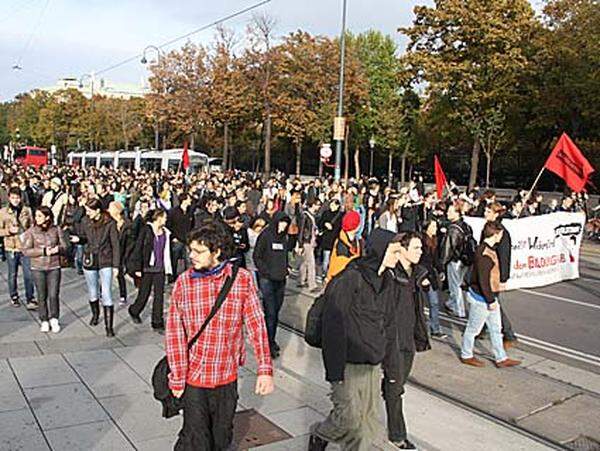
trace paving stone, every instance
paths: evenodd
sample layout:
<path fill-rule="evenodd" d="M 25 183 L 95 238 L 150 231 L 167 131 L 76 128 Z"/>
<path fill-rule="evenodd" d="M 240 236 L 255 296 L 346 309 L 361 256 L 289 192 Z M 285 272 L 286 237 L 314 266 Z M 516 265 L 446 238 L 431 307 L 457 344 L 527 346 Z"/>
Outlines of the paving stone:
<path fill-rule="evenodd" d="M 101 421 L 92 423 L 55 429 L 46 432 L 46 436 L 53 450 L 73 450 L 108 451 L 126 451 L 135 450 L 113 423 L 109 421 Z"/>
<path fill-rule="evenodd" d="M 4 359 L 14 357 L 19 357 L 38 356 L 42 354 L 36 343 L 32 341 L 26 342 L 0 343 L 0 359 Z"/>
<path fill-rule="evenodd" d="M 2 299 L 0 306 L 0 323 L 12 322 L 23 321 L 31 321 L 32 317 L 28 310 L 22 305 L 17 308 L 13 306 L 8 301 L 4 301 L 4 300 L 0 294 L 0 299 Z"/>
<path fill-rule="evenodd" d="M 564 443 L 575 439 L 581 435 L 590 437 L 600 443 L 600 399 L 587 395 L 579 395 L 565 401 L 565 402 L 534 414 L 518 422 L 519 425 L 530 430 L 534 431 L 559 442 Z"/>
<path fill-rule="evenodd" d="M 310 427 L 313 423 L 324 420 L 324 416 L 309 407 L 302 407 L 293 410 L 265 415 L 271 421 L 294 437 L 304 435 L 310 432 Z"/>
<path fill-rule="evenodd" d="M 309 435 L 307 434 L 279 442 L 258 447 L 250 448 L 253 451 L 304 451 L 308 449 Z M 340 451 L 341 449 L 338 445 L 334 444 L 330 444 L 326 447 L 328 451 Z"/>
<path fill-rule="evenodd" d="M 42 342 L 38 342 L 38 345 L 44 354 L 52 354 L 105 349 L 110 349 L 124 346 L 117 339 L 113 339 L 96 337 L 88 337 L 86 338 L 59 338 Z"/>
<path fill-rule="evenodd" d="M 135 393 L 141 393 L 150 394 L 152 389 L 117 355 L 111 350 L 97 350 L 91 351 L 65 354 L 65 357 L 74 368 L 95 396 L 99 398 L 103 397 L 121 395 Z"/>
<path fill-rule="evenodd" d="M 10 360 L 12 366 L 21 384 L 25 388 L 29 388 L 62 384 L 69 383 L 80 382 L 77 376 L 60 355 L 56 354 L 42 356 L 21 358 L 15 358 Z"/>
<path fill-rule="evenodd" d="M 167 420 L 161 417 L 162 412 L 160 403 L 153 398 L 151 394 L 143 396 L 135 395 L 126 395 L 104 398 L 100 400 L 102 404 L 110 414 L 111 418 L 115 421 L 128 437 L 138 447 L 139 443 L 153 439 L 167 437 L 175 439 L 182 425 L 182 417 L 180 416 Z"/>
<path fill-rule="evenodd" d="M 489 360 L 485 368 L 474 368 L 460 363 L 453 350 L 446 346 L 440 345 L 425 353 L 418 354 L 414 365 L 411 378 L 420 383 L 440 391 L 463 402 L 477 407 L 511 421 L 554 402 L 566 399 L 579 392 L 579 390 L 536 374 L 526 369 L 514 368 L 497 370 Z"/>
<path fill-rule="evenodd" d="M 50 451 L 39 428 L 36 423 L 35 419 L 29 409 L 23 409 L 21 410 L 6 412 L 0 412 L 0 450 L 13 451 Z"/>
<path fill-rule="evenodd" d="M 45 341 L 49 340 L 47 334 L 40 332 L 40 326 L 32 320 L 31 322 L 15 321 L 17 322 L 6 322 L 1 324 L 0 331 L 0 343 L 11 343 L 31 341 Z"/>
<path fill-rule="evenodd" d="M 149 344 L 147 345 L 143 345 L 130 347 L 118 348 L 113 350 L 117 354 L 141 376 L 146 382 L 150 383 L 153 370 L 157 363 L 165 354 L 164 350 L 155 344 Z"/>
<path fill-rule="evenodd" d="M 84 385 L 80 383 L 26 389 L 25 393 L 43 430 L 47 430 L 55 428 L 83 424 L 108 419 L 106 414 Z"/>
<path fill-rule="evenodd" d="M 248 408 L 252 408 L 264 415 L 270 413 L 274 413 L 298 408 L 306 405 L 306 403 L 292 396 L 278 387 L 273 393 L 268 396 L 255 395 L 255 390 L 256 376 L 246 376 L 238 378 L 238 391 L 240 401 Z"/>
<path fill-rule="evenodd" d="M 15 378 L 6 360 L 0 360 L 0 412 L 23 409 L 23 408 L 27 408 L 27 403 Z"/>
<path fill-rule="evenodd" d="M 177 436 L 170 437 L 162 437 L 142 442 L 136 443 L 137 448 L 141 451 L 161 451 L 172 450 L 177 440 Z"/>
<path fill-rule="evenodd" d="M 529 367 L 533 371 L 564 382 L 578 386 L 595 393 L 600 394 L 600 375 L 558 362 L 549 360 L 545 360 Z"/>

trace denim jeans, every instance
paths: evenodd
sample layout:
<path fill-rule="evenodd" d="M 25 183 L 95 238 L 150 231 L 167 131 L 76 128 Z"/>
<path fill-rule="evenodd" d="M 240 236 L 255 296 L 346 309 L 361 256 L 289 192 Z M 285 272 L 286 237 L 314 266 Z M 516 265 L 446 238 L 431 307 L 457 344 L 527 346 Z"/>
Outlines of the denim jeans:
<path fill-rule="evenodd" d="M 431 333 L 436 333 L 440 332 L 439 307 L 439 291 L 431 288 L 427 292 L 427 296 L 429 304 L 429 328 Z"/>
<path fill-rule="evenodd" d="M 84 246 L 78 244 L 74 246 L 74 259 L 75 267 L 78 271 L 83 270 L 83 250 Z"/>
<path fill-rule="evenodd" d="M 25 256 L 19 251 L 8 251 L 6 252 L 8 267 L 8 278 L 9 292 L 11 299 L 19 299 L 17 282 L 18 274 L 18 270 L 19 266 L 22 266 L 23 272 L 23 277 L 26 295 L 26 301 L 31 301 L 34 297 L 34 286 L 31 271 L 30 258 Z"/>
<path fill-rule="evenodd" d="M 457 316 L 462 317 L 466 316 L 465 310 L 464 295 L 463 291 L 461 287 L 468 269 L 469 268 L 459 261 L 451 261 L 447 266 L 447 271 L 449 291 L 449 306 Z"/>
<path fill-rule="evenodd" d="M 57 269 L 47 270 L 32 270 L 32 274 L 38 295 L 39 308 L 38 309 L 39 319 L 42 321 L 47 321 L 52 318 L 57 319 L 59 318 L 59 293 L 61 277 L 61 271 L 58 267 Z"/>
<path fill-rule="evenodd" d="M 112 291 L 112 285 L 113 271 L 111 267 L 107 268 L 102 268 L 98 270 L 92 270 L 84 269 L 84 274 L 88 289 L 90 301 L 94 301 L 99 300 L 101 296 L 103 306 L 113 306 L 111 289 Z"/>
<path fill-rule="evenodd" d="M 332 251 L 330 250 L 323 250 L 322 272 L 322 277 L 326 277 L 328 270 L 331 255 Z"/>
<path fill-rule="evenodd" d="M 481 331 L 485 323 L 489 332 L 493 351 L 496 362 L 501 362 L 507 358 L 503 345 L 502 335 L 501 330 L 502 326 L 501 321 L 501 308 L 498 302 L 496 310 L 488 310 L 488 304 L 477 300 L 469 293 L 467 293 L 467 299 L 469 303 L 469 316 L 467 325 L 463 335 L 461 351 L 461 357 L 464 359 L 472 358 L 475 338 Z"/>
<path fill-rule="evenodd" d="M 275 342 L 278 320 L 278 316 L 284 300 L 285 288 L 285 281 L 276 281 L 261 277 L 260 280 L 260 289 L 263 296 L 263 306 L 268 337 L 271 350 Z"/>

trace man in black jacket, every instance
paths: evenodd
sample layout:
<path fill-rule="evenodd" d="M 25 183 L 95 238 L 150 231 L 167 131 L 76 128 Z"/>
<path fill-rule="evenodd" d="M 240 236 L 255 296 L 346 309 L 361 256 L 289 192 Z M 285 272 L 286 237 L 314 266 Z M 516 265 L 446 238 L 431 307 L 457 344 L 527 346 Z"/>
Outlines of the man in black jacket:
<path fill-rule="evenodd" d="M 259 284 L 263 299 L 263 304 L 271 355 L 274 359 L 279 356 L 280 349 L 275 340 L 278 322 L 278 315 L 284 300 L 286 279 L 288 274 L 288 236 L 287 231 L 291 221 L 289 217 L 282 212 L 277 212 L 274 217 L 272 223 L 262 231 L 257 240 L 254 251 L 253 260 L 259 273 Z"/>
<path fill-rule="evenodd" d="M 397 292 L 392 269 L 398 264 L 400 243 L 393 243 L 395 233 L 377 228 L 371 235 L 366 251 L 366 256 L 353 261 L 328 284 L 325 295 L 327 299 L 322 316 L 322 351 L 327 381 L 331 383 L 333 410 L 325 420 L 312 426 L 308 451 L 323 451 L 329 442 L 336 442 L 344 449 L 368 450 L 372 449 L 378 414 L 378 400 L 381 381 L 380 368 L 386 354 L 386 332 L 390 327 L 387 320 L 391 318 L 390 307 L 395 304 Z"/>
<path fill-rule="evenodd" d="M 510 234 L 501 223 L 501 215 L 505 214 L 505 209 L 500 203 L 492 203 L 485 209 L 484 214 L 486 221 L 498 223 L 503 231 L 502 238 L 496 247 L 496 251 L 499 262 L 501 289 L 510 277 L 511 257 L 512 244 Z M 499 292 L 498 297 L 501 307 L 501 311 L 502 331 L 505 349 L 507 349 L 513 346 L 517 339 L 505 309 L 506 298 Z M 483 242 L 483 231 L 482 236 L 480 242 Z"/>
<path fill-rule="evenodd" d="M 384 363 L 384 378 L 382 382 L 382 393 L 385 400 L 387 417 L 388 438 L 398 449 L 417 449 L 408 439 L 403 412 L 403 401 L 404 387 L 412 368 L 416 352 L 424 351 L 430 349 L 425 318 L 423 308 L 422 299 L 418 292 L 419 289 L 429 289 L 430 285 L 427 269 L 418 265 L 422 254 L 422 240 L 416 232 L 408 232 L 400 235 L 396 239 L 400 243 L 399 254 L 399 263 L 394 270 L 394 275 L 396 294 L 388 314 L 390 319 L 386 332 L 387 348 Z"/>
<path fill-rule="evenodd" d="M 169 210 L 167 217 L 167 222 L 166 227 L 172 232 L 171 258 L 173 274 L 169 278 L 169 283 L 174 283 L 179 274 L 178 269 L 178 264 L 179 260 L 184 260 L 185 267 L 187 267 L 188 261 L 186 246 L 188 235 L 192 229 L 194 219 L 191 210 L 192 199 L 189 194 L 183 193 L 178 196 L 179 205 Z"/>

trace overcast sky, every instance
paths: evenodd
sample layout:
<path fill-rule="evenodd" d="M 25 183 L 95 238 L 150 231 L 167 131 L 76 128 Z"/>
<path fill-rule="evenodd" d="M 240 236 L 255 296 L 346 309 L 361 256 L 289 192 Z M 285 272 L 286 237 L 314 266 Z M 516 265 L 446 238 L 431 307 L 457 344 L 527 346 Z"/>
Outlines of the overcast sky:
<path fill-rule="evenodd" d="M 9 100 L 19 93 L 39 87 L 53 86 L 59 78 L 80 76 L 91 71 L 99 71 L 140 52 L 148 45 L 158 45 L 254 4 L 259 0 L 42 0 L 0 0 L 0 100 Z M 278 36 L 301 28 L 316 34 L 336 35 L 340 32 L 342 0 L 272 0 L 254 12 L 265 12 L 276 19 Z M 377 29 L 394 37 L 402 50 L 406 41 L 396 32 L 397 28 L 412 23 L 414 5 L 431 4 L 432 0 L 348 0 L 348 29 L 354 32 Z M 139 83 L 148 73 L 137 60 L 102 75 L 113 82 Z M 242 33 L 252 15 L 247 13 L 224 24 Z M 214 29 L 195 34 L 190 40 L 197 43 L 209 43 L 214 35 Z M 12 70 L 14 64 L 21 65 L 21 70 Z M 181 42 L 171 47 L 181 46 Z"/>

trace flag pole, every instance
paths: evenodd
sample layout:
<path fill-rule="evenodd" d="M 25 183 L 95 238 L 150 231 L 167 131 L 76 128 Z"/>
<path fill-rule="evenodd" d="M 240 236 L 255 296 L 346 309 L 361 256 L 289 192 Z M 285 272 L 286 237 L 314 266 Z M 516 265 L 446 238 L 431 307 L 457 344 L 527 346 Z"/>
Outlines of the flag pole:
<path fill-rule="evenodd" d="M 529 199 L 531 195 L 543 173 L 546 168 L 545 165 L 544 165 L 538 174 L 531 188 L 523 200 L 523 207 L 517 218 L 518 220 L 525 208 L 525 204 Z"/>

